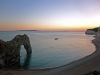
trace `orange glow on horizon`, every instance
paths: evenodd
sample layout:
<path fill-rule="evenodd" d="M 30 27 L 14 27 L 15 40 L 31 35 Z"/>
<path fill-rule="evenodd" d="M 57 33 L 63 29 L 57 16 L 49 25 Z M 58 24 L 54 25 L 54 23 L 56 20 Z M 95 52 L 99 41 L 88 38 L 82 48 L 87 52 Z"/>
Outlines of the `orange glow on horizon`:
<path fill-rule="evenodd" d="M 0 30 L 35 30 L 48 31 L 86 31 L 88 29 L 96 27 L 95 26 L 85 25 L 83 26 L 79 25 L 81 26 L 76 26 L 64 25 L 60 26 L 62 25 L 46 25 L 40 24 L 42 25 L 38 24 L 37 25 L 29 24 L 23 24 L 19 23 L 19 24 L 10 23 L 8 24 L 2 24 L 2 27 L 1 25 Z"/>
<path fill-rule="evenodd" d="M 49 31 L 86 31 L 86 30 L 94 27 L 90 26 L 92 27 L 80 27 L 82 26 L 78 27 L 60 27 L 54 26 L 56 27 L 48 26 L 44 26 L 46 25 L 42 26 L 36 25 L 38 26 L 24 24 L 21 24 L 17 25 L 19 24 L 13 25 L 10 24 L 10 26 L 6 24 L 7 25 L 2 25 L 0 28 L 0 30 L 36 30 Z M 6 28 L 5 29 L 5 27 L 6 27 Z"/>
<path fill-rule="evenodd" d="M 31 30 L 54 31 L 85 31 L 92 28 L 99 27 L 100 23 L 100 1 L 96 0 L 91 0 L 93 1 L 87 0 L 80 0 L 80 2 L 77 0 L 71 0 L 73 1 L 67 0 L 61 0 L 57 2 L 57 0 L 55 1 L 51 0 L 50 3 L 48 0 L 46 1 L 39 0 L 39 1 L 36 0 L 35 2 L 34 0 L 30 1 L 26 0 L 21 2 L 20 1 L 20 0 L 16 3 L 17 2 L 10 0 L 12 1 L 7 2 L 2 0 L 1 6 L 0 21 L 0 30 Z M 19 1 L 20 2 L 20 6 L 19 3 Z"/>

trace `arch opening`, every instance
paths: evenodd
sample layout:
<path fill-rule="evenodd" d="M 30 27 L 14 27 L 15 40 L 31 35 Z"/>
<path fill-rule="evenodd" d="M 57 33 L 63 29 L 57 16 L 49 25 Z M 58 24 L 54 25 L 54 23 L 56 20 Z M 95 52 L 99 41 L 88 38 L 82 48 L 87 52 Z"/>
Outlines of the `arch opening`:
<path fill-rule="evenodd" d="M 30 64 L 31 54 L 28 54 L 27 56 L 27 48 L 26 50 L 25 45 L 22 45 L 20 49 L 20 63 L 19 64 L 20 68 L 28 68 Z"/>

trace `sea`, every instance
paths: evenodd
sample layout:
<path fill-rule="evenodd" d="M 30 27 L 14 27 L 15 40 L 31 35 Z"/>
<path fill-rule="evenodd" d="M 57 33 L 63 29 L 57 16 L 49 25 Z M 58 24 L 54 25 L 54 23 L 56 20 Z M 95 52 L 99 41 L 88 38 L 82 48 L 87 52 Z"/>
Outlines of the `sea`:
<path fill-rule="evenodd" d="M 16 35 L 21 34 L 27 34 L 29 36 L 32 49 L 32 54 L 28 55 L 27 56 L 26 50 L 25 50 L 23 45 L 21 46 L 20 53 L 20 60 L 19 64 L 16 65 L 20 67 L 18 68 L 33 69 L 38 69 L 53 68 L 65 65 L 74 61 L 76 61 L 82 58 L 91 54 L 96 50 L 94 44 L 92 42 L 93 38 L 94 39 L 92 35 L 85 35 L 85 32 L 67 32 L 61 31 L 63 32 L 57 31 L 59 32 L 55 31 L 0 31 L 0 39 L 1 39 L 5 41 L 9 41 L 15 37 Z M 58 39 L 55 39 L 56 38 Z"/>

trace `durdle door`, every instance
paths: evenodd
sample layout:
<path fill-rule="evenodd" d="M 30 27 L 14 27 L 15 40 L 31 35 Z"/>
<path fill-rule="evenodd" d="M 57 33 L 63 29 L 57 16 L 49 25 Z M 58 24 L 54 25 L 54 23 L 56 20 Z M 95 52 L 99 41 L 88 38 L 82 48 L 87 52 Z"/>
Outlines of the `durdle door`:
<path fill-rule="evenodd" d="M 24 47 L 26 50 L 27 54 L 31 54 L 32 52 L 31 46 L 29 38 L 26 34 L 22 35 L 18 35 L 14 37 L 11 41 L 8 41 L 6 42 L 0 39 L 0 67 L 1 69 L 4 68 L 11 66 L 14 64 L 18 63 L 20 60 L 20 51 L 21 45 L 24 45 Z"/>

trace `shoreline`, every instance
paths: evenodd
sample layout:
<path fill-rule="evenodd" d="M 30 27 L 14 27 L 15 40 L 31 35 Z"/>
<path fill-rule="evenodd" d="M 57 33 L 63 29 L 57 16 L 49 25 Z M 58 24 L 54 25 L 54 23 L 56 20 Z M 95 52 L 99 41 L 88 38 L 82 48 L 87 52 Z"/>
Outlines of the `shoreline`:
<path fill-rule="evenodd" d="M 100 64 L 99 66 L 100 60 L 100 42 L 99 42 L 95 39 L 91 41 L 93 42 L 92 43 L 95 45 L 96 49 L 93 53 L 87 56 L 85 56 L 85 57 L 78 60 L 77 60 L 65 65 L 53 68 L 39 69 L 19 69 L 15 70 L 17 69 L 11 70 L 12 69 L 8 70 L 2 70 L 0 71 L 0 75 L 4 75 L 3 74 L 7 75 L 7 73 L 11 73 L 11 75 L 34 75 L 32 74 L 37 75 L 82 75 L 87 73 L 91 71 L 98 70 L 100 70 Z"/>

